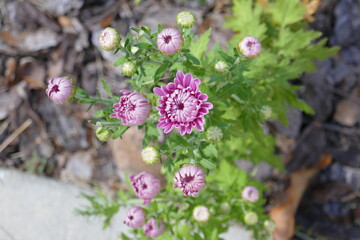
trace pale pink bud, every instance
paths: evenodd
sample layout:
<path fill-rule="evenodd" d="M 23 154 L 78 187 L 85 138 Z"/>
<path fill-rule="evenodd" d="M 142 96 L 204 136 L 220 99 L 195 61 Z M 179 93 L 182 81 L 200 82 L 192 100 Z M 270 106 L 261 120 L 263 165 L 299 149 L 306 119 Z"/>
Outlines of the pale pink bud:
<path fill-rule="evenodd" d="M 53 78 L 49 80 L 49 83 L 46 92 L 49 98 L 53 101 L 58 104 L 62 104 L 68 102 L 73 96 L 75 92 L 73 84 L 70 78 L 64 77 L 59 77 L 57 78 Z"/>
<path fill-rule="evenodd" d="M 142 172 L 138 174 L 131 176 L 130 179 L 133 183 L 132 182 L 132 186 L 135 192 L 138 197 L 144 200 L 144 205 L 146 205 L 150 203 L 153 197 L 154 198 L 160 191 L 160 183 L 159 179 L 158 179 L 151 174 L 147 172 Z"/>
<path fill-rule="evenodd" d="M 133 92 L 126 90 L 121 90 L 122 95 L 119 102 L 113 105 L 114 109 L 113 110 L 114 113 L 109 116 L 121 120 L 123 125 L 129 126 L 133 126 L 142 125 L 146 120 L 149 114 L 150 110 L 150 104 L 148 100 L 142 95 L 138 93 Z"/>
<path fill-rule="evenodd" d="M 106 27 L 101 33 L 99 37 L 100 46 L 105 50 L 107 51 L 111 51 L 116 49 L 119 45 L 121 40 L 121 37 L 118 31 L 115 29 L 111 27 Z"/>
<path fill-rule="evenodd" d="M 242 193 L 242 197 L 243 197 L 245 201 L 252 202 L 256 202 L 259 198 L 259 193 L 257 188 L 252 186 L 247 186 L 243 189 Z"/>
<path fill-rule="evenodd" d="M 154 218 L 151 218 L 143 227 L 143 231 L 146 235 L 147 237 L 151 238 L 155 238 L 159 236 L 164 232 L 165 228 L 165 226 L 161 220 L 159 226 L 158 224 Z"/>
<path fill-rule="evenodd" d="M 202 168 L 192 165 L 188 165 L 183 167 L 177 172 L 176 173 L 174 177 L 175 184 L 174 184 L 173 188 L 180 188 L 183 192 L 185 196 L 190 196 L 195 197 L 197 196 L 199 192 L 205 185 L 205 174 Z"/>
<path fill-rule="evenodd" d="M 142 208 L 137 206 L 132 206 L 134 207 L 129 208 L 126 214 L 126 219 L 124 220 L 124 224 L 125 224 L 132 228 L 138 228 L 142 226 L 145 222 L 145 216 L 144 212 Z"/>
<path fill-rule="evenodd" d="M 172 55 L 179 51 L 181 48 L 183 43 L 183 39 L 181 34 L 178 30 L 171 28 L 167 28 L 160 32 L 157 37 L 157 45 L 159 50 L 166 55 Z"/>
<path fill-rule="evenodd" d="M 260 52 L 262 48 L 260 41 L 256 38 L 252 36 L 246 36 L 238 45 L 239 49 L 243 56 L 247 57 L 248 58 L 253 58 L 257 56 Z"/>
<path fill-rule="evenodd" d="M 208 208 L 204 206 L 196 206 L 193 211 L 193 217 L 199 222 L 204 222 L 208 221 L 210 214 Z"/>

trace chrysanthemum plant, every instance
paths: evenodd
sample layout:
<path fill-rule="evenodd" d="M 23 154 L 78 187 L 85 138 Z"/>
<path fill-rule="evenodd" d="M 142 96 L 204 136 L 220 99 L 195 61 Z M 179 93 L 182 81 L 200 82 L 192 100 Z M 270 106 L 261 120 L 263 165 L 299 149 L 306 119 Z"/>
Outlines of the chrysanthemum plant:
<path fill-rule="evenodd" d="M 102 81 L 107 97 L 91 96 L 77 87 L 74 97 L 66 87 L 62 96 L 62 86 L 54 86 L 54 83 L 69 82 L 66 78 L 51 81 L 47 92 L 50 98 L 62 103 L 71 97 L 80 103 L 95 104 L 102 103 L 104 107 L 94 115 L 92 122 L 98 126 L 96 133 L 100 140 L 105 141 L 109 137 L 120 138 L 130 126 L 141 128 L 145 133 L 142 155 L 145 163 L 150 164 L 160 161 L 167 185 L 161 190 L 159 179 L 146 172 L 130 176 L 132 191 L 119 191 L 117 199 L 109 199 L 100 192 L 95 196 L 84 195 L 91 204 L 78 212 L 84 215 L 97 215 L 105 217 L 105 228 L 120 207 L 129 208 L 124 222 L 129 228 L 129 233 L 123 233 L 120 239 L 144 239 L 148 237 L 162 239 L 221 239 L 221 234 L 237 221 L 253 233 L 254 239 L 267 239 L 274 226 L 262 208 L 266 200 L 261 196 L 265 188 L 261 182 L 255 181 L 236 165 L 238 159 L 245 159 L 255 163 L 263 161 L 278 169 L 283 169 L 279 156 L 274 155 L 274 138 L 264 130 L 265 121 L 278 118 L 286 125 L 286 111 L 290 105 L 311 115 L 312 109 L 295 95 L 300 86 L 291 85 L 287 80 L 298 78 L 303 72 L 315 70 L 314 59 L 324 59 L 335 53 L 338 48 L 325 48 L 326 40 L 314 41 L 322 34 L 306 29 L 307 25 L 302 20 L 306 9 L 295 0 L 279 0 L 270 2 L 265 6 L 251 0 L 234 1 L 233 10 L 234 16 L 227 19 L 225 26 L 235 31 L 236 35 L 225 49 L 216 43 L 210 48 L 211 29 L 200 35 L 191 31 L 196 20 L 191 12 L 182 12 L 176 17 L 179 28 L 164 28 L 160 24 L 156 30 L 145 26 L 139 28 L 131 27 L 132 33 L 122 38 L 114 28 L 106 28 L 98 38 L 103 48 L 121 56 L 113 64 L 127 76 L 132 88 L 114 94 L 106 83 Z M 165 136 L 165 141 L 160 143 L 158 139 L 160 135 Z"/>

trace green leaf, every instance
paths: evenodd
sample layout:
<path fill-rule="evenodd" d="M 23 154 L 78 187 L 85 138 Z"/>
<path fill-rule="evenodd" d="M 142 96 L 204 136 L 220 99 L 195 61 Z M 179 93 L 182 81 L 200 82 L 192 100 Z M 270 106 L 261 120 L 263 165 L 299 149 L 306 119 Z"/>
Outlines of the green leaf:
<path fill-rule="evenodd" d="M 216 168 L 216 165 L 214 163 L 207 159 L 201 159 L 199 162 L 200 165 L 207 169 L 212 170 Z"/>
<path fill-rule="evenodd" d="M 194 56 L 191 54 L 184 54 L 184 56 L 194 64 L 196 65 L 200 65 L 200 61 Z"/>
<path fill-rule="evenodd" d="M 278 0 L 268 4 L 270 5 L 266 8 L 267 12 L 271 14 L 274 22 L 279 24 L 283 27 L 287 25 L 295 23 L 300 21 L 303 20 L 304 15 L 306 11 L 306 8 L 300 4 L 300 1 L 288 0 Z"/>
<path fill-rule="evenodd" d="M 231 29 L 236 32 L 241 32 L 235 36 L 232 41 L 235 44 L 240 40 L 246 36 L 253 36 L 263 40 L 265 36 L 266 31 L 266 27 L 262 20 L 263 8 L 252 0 L 235 0 L 232 8 L 234 17 L 226 18 L 226 22 L 224 26 Z"/>
<path fill-rule="evenodd" d="M 215 145 L 214 144 L 210 144 L 206 146 L 203 150 L 204 154 L 209 157 L 213 157 L 217 158 L 218 157 L 218 153 Z"/>
<path fill-rule="evenodd" d="M 130 127 L 128 126 L 120 126 L 114 133 L 112 137 L 114 139 L 121 137 Z"/>
<path fill-rule="evenodd" d="M 100 118 L 104 117 L 104 111 L 102 110 L 100 110 L 96 112 L 93 114 L 94 119 L 95 118 Z"/>
<path fill-rule="evenodd" d="M 156 71 L 154 76 L 155 80 L 157 80 L 167 71 L 171 64 L 170 62 L 164 62 Z"/>
<path fill-rule="evenodd" d="M 211 29 L 209 29 L 204 33 L 203 33 L 197 41 L 192 43 L 190 47 L 190 51 L 197 59 L 201 59 L 203 55 L 207 48 L 208 44 L 210 40 Z"/>
<path fill-rule="evenodd" d="M 107 93 L 109 96 L 109 97 L 113 98 L 114 96 L 111 91 L 111 89 L 107 82 L 103 79 L 101 79 L 102 85 L 104 89 Z"/>
<path fill-rule="evenodd" d="M 123 56 L 119 58 L 114 62 L 114 66 L 116 67 L 122 64 L 126 61 L 126 56 Z"/>

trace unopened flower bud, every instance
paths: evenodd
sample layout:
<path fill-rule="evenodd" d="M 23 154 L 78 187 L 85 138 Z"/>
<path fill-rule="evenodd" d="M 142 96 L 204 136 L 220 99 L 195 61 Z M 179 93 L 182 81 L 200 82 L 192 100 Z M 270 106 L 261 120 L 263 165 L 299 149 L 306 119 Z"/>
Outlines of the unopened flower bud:
<path fill-rule="evenodd" d="M 196 206 L 193 211 L 193 217 L 199 222 L 204 222 L 208 221 L 210 214 L 208 208 L 204 206 Z"/>
<path fill-rule="evenodd" d="M 138 228 L 144 225 L 145 221 L 145 216 L 144 212 L 142 208 L 137 206 L 132 206 L 134 207 L 129 208 L 126 214 L 126 219 L 124 220 L 124 224 L 125 224 L 132 228 Z"/>
<path fill-rule="evenodd" d="M 67 77 L 56 77 L 58 78 L 53 78 L 49 80 L 49 82 L 48 86 L 46 90 L 46 93 L 51 100 L 58 104 L 63 104 L 70 101 L 74 94 L 75 94 L 75 90 L 74 85 L 71 79 Z"/>
<path fill-rule="evenodd" d="M 96 137 L 101 141 L 107 141 L 111 134 L 111 131 L 107 129 L 103 129 L 103 127 L 98 127 L 96 130 Z"/>
<path fill-rule="evenodd" d="M 275 230 L 276 226 L 275 222 L 271 220 L 265 220 L 264 222 L 264 226 L 267 231 L 271 233 L 272 232 Z"/>
<path fill-rule="evenodd" d="M 244 57 L 249 58 L 253 58 L 257 56 L 260 52 L 262 47 L 260 42 L 257 38 L 250 36 L 246 36 L 238 45 L 240 51 Z"/>
<path fill-rule="evenodd" d="M 268 106 L 263 106 L 261 109 L 261 113 L 264 119 L 267 120 L 271 118 L 272 116 L 272 109 Z"/>
<path fill-rule="evenodd" d="M 231 209 L 231 207 L 229 203 L 227 202 L 223 202 L 222 204 L 221 202 L 220 208 L 223 213 L 228 213 Z"/>
<path fill-rule="evenodd" d="M 173 55 L 178 52 L 181 48 L 183 44 L 183 39 L 181 34 L 178 30 L 171 28 L 167 28 L 160 32 L 157 37 L 157 44 L 158 48 L 163 54 L 168 55 Z"/>
<path fill-rule="evenodd" d="M 136 52 L 140 49 L 138 47 L 132 46 L 131 48 L 131 52 L 132 54 L 136 54 Z"/>
<path fill-rule="evenodd" d="M 222 61 L 218 61 L 215 65 L 214 67 L 217 72 L 223 74 L 227 73 L 229 70 L 229 66 L 226 62 Z"/>
<path fill-rule="evenodd" d="M 196 21 L 196 18 L 194 14 L 188 11 L 183 11 L 179 13 L 176 18 L 177 19 L 177 23 L 180 27 L 185 28 L 191 28 L 195 25 Z"/>
<path fill-rule="evenodd" d="M 244 221 L 245 223 L 249 225 L 253 225 L 257 223 L 258 221 L 258 217 L 256 213 L 254 212 L 247 212 L 246 214 L 245 212 Z"/>
<path fill-rule="evenodd" d="M 131 76 L 136 72 L 136 68 L 135 64 L 134 64 L 131 62 L 125 62 L 122 66 L 122 73 L 127 76 Z"/>
<path fill-rule="evenodd" d="M 162 234 L 164 232 L 165 228 L 165 226 L 161 219 L 157 221 L 153 218 L 151 218 L 143 227 L 143 231 L 146 235 L 147 237 L 152 238 L 156 238 Z"/>
<path fill-rule="evenodd" d="M 256 202 L 259 198 L 259 193 L 257 188 L 252 186 L 247 186 L 243 189 L 242 193 L 242 197 L 243 197 L 245 201 L 252 202 Z"/>
<path fill-rule="evenodd" d="M 211 127 L 209 127 L 206 132 L 206 137 L 208 141 L 213 142 L 218 142 L 222 139 L 223 135 L 222 131 L 219 127 L 213 126 Z"/>
<path fill-rule="evenodd" d="M 104 50 L 108 51 L 112 51 L 116 49 L 119 45 L 121 40 L 121 37 L 118 31 L 115 29 L 111 27 L 106 27 L 101 33 L 99 39 L 100 45 Z"/>
<path fill-rule="evenodd" d="M 159 151 L 156 148 L 152 146 L 148 146 L 142 150 L 142 159 L 144 163 L 148 165 L 152 165 L 159 161 L 160 157 Z"/>

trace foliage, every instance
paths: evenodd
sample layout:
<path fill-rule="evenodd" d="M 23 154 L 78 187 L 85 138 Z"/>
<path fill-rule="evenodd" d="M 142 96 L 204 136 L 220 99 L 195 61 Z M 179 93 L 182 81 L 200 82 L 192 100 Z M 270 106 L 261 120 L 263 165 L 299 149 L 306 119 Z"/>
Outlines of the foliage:
<path fill-rule="evenodd" d="M 189 29 L 180 29 L 184 39 L 182 50 L 171 56 L 163 55 L 157 48 L 156 39 L 163 26 L 151 31 L 148 27 L 131 28 L 134 34 L 128 34 L 115 52 L 123 52 L 113 65 L 118 66 L 126 62 L 133 62 L 136 66 L 136 71 L 129 81 L 135 90 L 145 95 L 151 102 L 153 110 L 145 124 L 140 126 L 146 133 L 143 143 L 144 148 L 152 142 L 160 151 L 163 161 L 163 172 L 168 182 L 167 186 L 148 206 L 144 207 L 148 218 L 154 217 L 163 219 L 167 231 L 157 239 L 195 239 L 220 239 L 219 234 L 226 232 L 233 220 L 245 225 L 244 214 L 249 211 L 257 213 L 259 220 L 257 224 L 245 227 L 253 231 L 255 239 L 266 239 L 269 233 L 263 228 L 263 222 L 268 219 L 262 207 L 265 202 L 263 198 L 254 203 L 245 202 L 241 197 L 241 190 L 247 185 L 254 185 L 261 191 L 266 190 L 264 185 L 248 177 L 246 173 L 235 165 L 238 159 L 246 159 L 256 164 L 263 161 L 279 169 L 283 168 L 279 157 L 274 155 L 274 138 L 264 130 L 265 118 L 262 112 L 264 106 L 272 108 L 272 118 L 277 118 L 286 124 L 286 112 L 289 106 L 298 108 L 308 114 L 312 114 L 313 110 L 295 94 L 299 87 L 291 84 L 288 80 L 298 78 L 304 72 L 315 71 L 313 60 L 324 59 L 334 54 L 339 48 L 326 48 L 326 40 L 318 40 L 320 33 L 308 29 L 303 19 L 305 8 L 296 0 L 279 0 L 271 1 L 266 8 L 252 0 L 235 0 L 233 6 L 233 16 L 226 19 L 226 27 L 237 32 L 226 50 L 217 43 L 210 50 L 211 29 L 198 36 Z M 201 90 L 209 96 L 209 101 L 215 106 L 206 117 L 205 131 L 211 126 L 218 126 L 223 132 L 223 139 L 220 143 L 209 142 L 206 137 L 206 132 L 195 131 L 182 137 L 176 131 L 168 135 L 165 144 L 158 143 L 159 132 L 156 127 L 158 116 L 157 109 L 157 96 L 151 91 L 154 87 L 163 85 L 174 79 L 177 70 L 192 74 L 202 80 Z M 108 117 L 112 112 L 112 104 L 119 101 L 117 94 L 113 94 L 106 82 L 102 81 L 103 87 L 108 94 L 108 98 L 92 97 L 82 90 L 77 88 L 76 100 L 92 105 L 100 102 L 106 105 L 94 115 L 95 123 L 113 132 L 113 138 L 121 137 L 128 127 L 122 126 L 120 120 Z M 79 213 L 85 215 L 96 215 L 105 218 L 104 228 L 109 224 L 112 216 L 122 207 L 142 202 L 130 192 L 119 192 L 119 198 L 110 201 L 101 191 L 95 196 L 83 195 L 91 204 Z M 182 165 L 191 163 L 200 166 L 207 172 L 207 186 L 196 198 L 183 196 L 182 193 L 172 188 L 174 174 Z M 238 41 L 248 35 L 254 36 L 261 40 L 263 49 L 260 55 L 254 59 L 245 59 L 236 48 Z M 206 205 L 212 214 L 208 222 L 200 223 L 192 219 L 192 209 L 198 205 Z M 213 66 L 220 60 L 229 64 L 230 70 L 225 74 L 216 72 Z M 144 233 L 138 228 L 130 231 L 134 236 L 130 238 L 126 234 L 122 234 L 122 239 L 146 239 Z M 137 52 L 132 51 L 133 46 L 138 48 Z"/>

